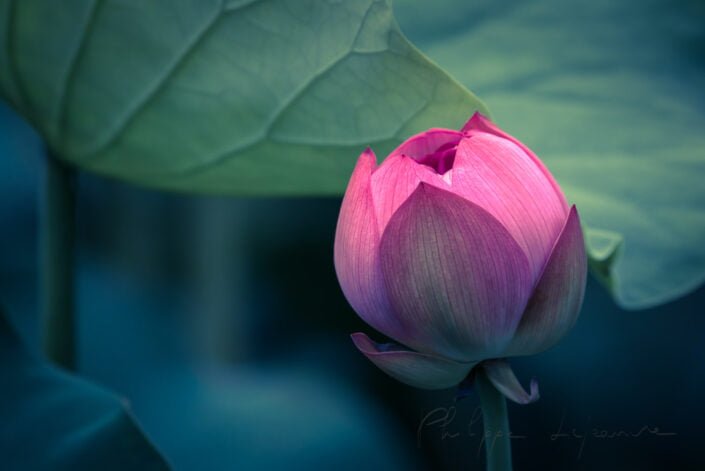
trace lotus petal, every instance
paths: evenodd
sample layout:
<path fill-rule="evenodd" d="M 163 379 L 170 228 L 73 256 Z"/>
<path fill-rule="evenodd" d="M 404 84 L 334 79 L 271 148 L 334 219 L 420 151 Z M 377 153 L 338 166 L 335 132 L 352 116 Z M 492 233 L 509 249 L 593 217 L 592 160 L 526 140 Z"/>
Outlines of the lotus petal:
<path fill-rule="evenodd" d="M 400 329 L 395 323 L 395 317 L 388 314 L 391 310 L 386 296 L 377 254 L 380 238 L 370 187 L 370 178 L 376 165 L 376 158 L 371 149 L 367 149 L 359 158 L 343 200 L 337 225 L 334 252 L 334 262 L 337 276 L 344 294 L 353 309 L 370 325 L 383 333 Z"/>
<path fill-rule="evenodd" d="M 579 314 L 585 291 L 587 272 L 587 258 L 579 216 L 575 207 L 573 206 L 536 287 L 528 303 L 514 337 L 503 356 L 511 356 L 535 354 L 547 349 L 559 341 L 575 323 Z"/>
<path fill-rule="evenodd" d="M 497 390 L 501 392 L 505 397 L 516 403 L 523 405 L 537 401 L 540 397 L 539 393 L 538 384 L 535 378 L 532 378 L 530 385 L 530 393 L 526 392 L 521 385 L 514 374 L 509 363 L 503 360 L 490 360 L 482 363 L 480 367 L 484 369 L 487 377 Z"/>
<path fill-rule="evenodd" d="M 388 157 L 383 163 L 373 174 L 371 178 L 371 186 L 379 230 L 381 234 L 394 213 L 409 197 L 422 181 L 443 188 L 448 188 L 447 182 L 429 166 L 421 165 L 409 156 L 398 154 Z"/>
<path fill-rule="evenodd" d="M 533 286 L 529 265 L 525 255 L 507 230 L 490 214 L 475 204 L 447 191 L 422 183 L 392 217 L 382 236 L 379 250 L 383 277 L 389 299 L 401 329 L 390 336 L 415 350 L 461 361 L 475 361 L 493 357 L 505 348 L 513 335 Z"/>
<path fill-rule="evenodd" d="M 476 362 L 458 362 L 434 355 L 416 352 L 395 344 L 379 344 L 373 341 L 363 333 L 354 333 L 351 337 L 356 346 L 366 357 L 387 374 L 406 384 L 423 389 L 443 389 L 458 385 L 476 364 Z"/>
<path fill-rule="evenodd" d="M 482 207 L 502 223 L 520 245 L 529 259 L 534 280 L 538 277 L 568 215 L 568 208 L 562 195 L 554 190 L 553 181 L 543 166 L 537 165 L 537 159 L 512 140 L 485 132 L 474 132 L 458 144 L 452 174 L 452 191 Z"/>

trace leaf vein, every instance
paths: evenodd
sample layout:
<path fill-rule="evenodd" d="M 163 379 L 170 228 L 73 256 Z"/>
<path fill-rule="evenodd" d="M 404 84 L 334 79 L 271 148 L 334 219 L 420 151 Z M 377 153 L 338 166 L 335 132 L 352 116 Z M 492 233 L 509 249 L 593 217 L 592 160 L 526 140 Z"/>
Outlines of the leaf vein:
<path fill-rule="evenodd" d="M 137 100 L 127 112 L 123 119 L 116 125 L 112 133 L 101 143 L 96 144 L 93 149 L 84 153 L 84 157 L 90 155 L 97 155 L 111 146 L 123 134 L 125 130 L 150 103 L 162 89 L 180 66 L 189 58 L 222 17 L 223 9 L 222 4 L 221 5 L 203 27 L 175 58 L 171 64 L 166 68 L 164 73 L 154 81 L 152 85 L 146 89 L 141 98 Z"/>
<path fill-rule="evenodd" d="M 233 153 L 239 152 L 252 147 L 260 143 L 269 137 L 272 130 L 277 124 L 286 110 L 307 91 L 310 87 L 327 73 L 347 58 L 354 54 L 373 54 L 363 52 L 359 53 L 353 50 L 354 46 L 358 39 L 360 32 L 363 28 L 370 12 L 376 1 L 372 1 L 363 16 L 357 31 L 350 45 L 344 53 L 316 72 L 275 110 L 268 121 L 265 125 L 263 131 L 246 142 L 220 152 L 213 157 L 208 158 L 202 163 L 187 167 L 181 172 L 186 173 L 199 172 L 228 160 Z M 373 53 L 379 53 L 385 51 L 376 51 Z"/>
<path fill-rule="evenodd" d="M 86 47 L 88 39 L 91 35 L 96 22 L 95 18 L 100 6 L 102 0 L 93 0 L 93 2 L 85 23 L 82 28 L 83 32 L 73 53 L 71 56 L 66 75 L 62 84 L 60 93 L 55 106 L 55 117 L 52 132 L 57 143 L 60 139 L 65 139 L 65 133 L 68 121 L 67 116 L 69 101 L 69 97 L 71 85 L 78 72 L 80 61 Z"/>

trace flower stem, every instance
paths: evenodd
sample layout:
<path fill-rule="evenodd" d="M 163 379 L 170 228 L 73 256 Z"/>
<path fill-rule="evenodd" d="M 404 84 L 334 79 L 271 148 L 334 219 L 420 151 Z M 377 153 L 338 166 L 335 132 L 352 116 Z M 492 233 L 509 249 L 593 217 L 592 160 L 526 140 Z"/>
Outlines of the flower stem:
<path fill-rule="evenodd" d="M 53 362 L 67 369 L 74 370 L 76 361 L 74 306 L 74 234 L 75 210 L 74 171 L 50 153 L 46 157 L 46 167 L 40 201 L 40 229 L 39 240 L 40 248 L 40 285 L 42 344 L 45 355 Z"/>
<path fill-rule="evenodd" d="M 509 424 L 506 401 L 503 395 L 495 388 L 486 375 L 483 368 L 478 368 L 475 381 L 475 385 L 479 395 L 483 414 L 484 440 L 486 455 L 486 471 L 512 471 L 512 465 L 510 435 Z"/>

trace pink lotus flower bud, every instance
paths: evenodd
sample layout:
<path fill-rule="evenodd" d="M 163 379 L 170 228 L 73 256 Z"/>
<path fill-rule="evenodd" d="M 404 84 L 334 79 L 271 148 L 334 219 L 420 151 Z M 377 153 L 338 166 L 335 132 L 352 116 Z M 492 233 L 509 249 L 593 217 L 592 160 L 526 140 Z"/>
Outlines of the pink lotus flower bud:
<path fill-rule="evenodd" d="M 361 332 L 351 335 L 357 348 L 381 369 L 401 381 L 420 388 L 437 389 L 458 385 L 480 361 L 499 389 L 517 402 L 527 402 L 538 396 L 524 394 L 506 363 L 495 359 L 541 352 L 556 343 L 575 323 L 582 301 L 586 280 L 587 261 L 579 218 L 575 207 L 569 207 L 562 192 L 548 170 L 529 149 L 477 112 L 461 130 L 432 129 L 408 139 L 388 156 L 379 167 L 370 148 L 361 154 L 349 183 L 340 211 L 335 240 L 335 268 L 342 289 L 351 306 L 367 323 L 400 344 L 377 344 Z"/>

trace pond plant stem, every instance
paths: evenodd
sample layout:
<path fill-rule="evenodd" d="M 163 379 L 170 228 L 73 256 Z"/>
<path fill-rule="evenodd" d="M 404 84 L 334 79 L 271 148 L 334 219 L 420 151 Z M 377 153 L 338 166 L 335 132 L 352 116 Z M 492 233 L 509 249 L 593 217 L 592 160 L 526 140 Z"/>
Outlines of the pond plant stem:
<path fill-rule="evenodd" d="M 480 399 L 483 417 L 484 435 L 484 441 L 486 456 L 486 471 L 512 471 L 511 449 L 509 423 L 505 397 L 495 387 L 488 378 L 483 368 L 479 368 L 475 380 L 475 386 Z"/>
<path fill-rule="evenodd" d="M 75 189 L 75 179 L 74 170 L 49 152 L 47 156 L 40 195 L 39 214 L 39 255 L 41 340 L 44 353 L 49 360 L 65 369 L 74 370 L 76 365 L 76 333 L 74 287 Z"/>

